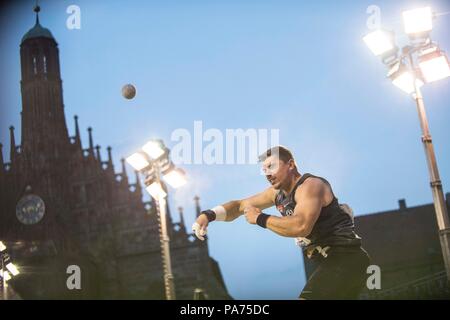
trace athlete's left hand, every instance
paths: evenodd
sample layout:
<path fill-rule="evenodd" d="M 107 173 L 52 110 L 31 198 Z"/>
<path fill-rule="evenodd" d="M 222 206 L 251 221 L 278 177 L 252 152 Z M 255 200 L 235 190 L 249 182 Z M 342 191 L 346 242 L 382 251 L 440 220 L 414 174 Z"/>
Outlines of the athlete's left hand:
<path fill-rule="evenodd" d="M 248 222 L 251 224 L 256 224 L 257 217 L 262 213 L 260 209 L 256 207 L 250 206 L 249 206 L 244 209 L 244 214 L 246 218 L 247 222 Z"/>

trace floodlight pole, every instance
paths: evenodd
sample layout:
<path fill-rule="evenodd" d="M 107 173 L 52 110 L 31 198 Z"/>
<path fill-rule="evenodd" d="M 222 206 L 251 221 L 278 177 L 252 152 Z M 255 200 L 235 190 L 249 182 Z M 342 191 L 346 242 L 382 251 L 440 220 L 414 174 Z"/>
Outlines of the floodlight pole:
<path fill-rule="evenodd" d="M 165 292 L 167 300 L 176 300 L 174 278 L 172 271 L 170 251 L 170 242 L 167 224 L 167 194 L 166 189 L 161 179 L 161 174 L 166 173 L 171 163 L 169 157 L 169 149 L 166 148 L 161 140 L 156 141 L 152 140 L 152 144 L 158 144 L 160 149 L 155 152 L 154 146 L 150 145 L 150 142 L 143 147 L 144 151 L 139 153 L 140 157 L 140 164 L 133 165 L 134 160 L 131 160 L 130 164 L 137 170 L 145 176 L 145 184 L 148 189 L 154 183 L 158 184 L 160 189 L 159 192 L 152 192 L 148 190 L 152 197 L 156 202 L 161 250 L 162 261 Z M 146 147 L 148 144 L 148 150 Z M 135 155 L 128 157 L 130 158 Z"/>
<path fill-rule="evenodd" d="M 172 272 L 170 250 L 170 241 L 167 228 L 167 214 L 166 209 L 167 205 L 166 200 L 166 196 L 161 196 L 156 200 L 159 213 L 160 231 L 161 250 L 162 256 L 164 279 L 165 291 L 167 300 L 176 300 L 175 290 L 174 277 Z M 162 185 L 162 183 L 160 180 L 160 170 L 159 166 L 155 163 L 155 173 L 157 181 Z"/>
<path fill-rule="evenodd" d="M 447 277 L 447 281 L 450 282 L 450 223 L 443 191 L 442 184 L 440 178 L 431 135 L 429 129 L 423 98 L 420 88 L 416 81 L 414 61 L 411 50 L 408 54 L 410 65 L 412 69 L 414 90 L 413 97 L 416 103 L 422 132 L 422 141 L 427 161 L 430 180 L 430 184 L 432 191 L 435 210 L 438 227 L 441 246 Z"/>

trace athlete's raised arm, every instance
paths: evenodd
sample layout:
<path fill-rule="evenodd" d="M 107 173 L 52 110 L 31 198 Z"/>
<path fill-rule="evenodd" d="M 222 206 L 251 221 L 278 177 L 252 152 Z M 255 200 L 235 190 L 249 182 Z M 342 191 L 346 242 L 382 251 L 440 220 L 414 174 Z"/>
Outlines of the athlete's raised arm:
<path fill-rule="evenodd" d="M 232 221 L 234 220 L 244 213 L 245 208 L 250 207 L 258 208 L 261 210 L 265 209 L 274 205 L 274 200 L 276 195 L 276 191 L 272 186 L 263 191 L 250 197 L 240 200 L 233 200 L 208 210 L 202 211 L 192 228 L 197 237 L 201 240 L 205 240 L 203 236 L 206 234 L 209 222 L 214 221 Z"/>

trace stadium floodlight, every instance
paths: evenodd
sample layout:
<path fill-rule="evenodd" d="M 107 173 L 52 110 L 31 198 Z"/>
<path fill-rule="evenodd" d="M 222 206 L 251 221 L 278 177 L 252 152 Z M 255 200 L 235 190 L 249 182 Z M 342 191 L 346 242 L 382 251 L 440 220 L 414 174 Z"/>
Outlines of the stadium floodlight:
<path fill-rule="evenodd" d="M 175 188 L 175 189 L 180 187 L 187 183 L 186 176 L 183 170 L 178 168 L 174 168 L 170 170 L 170 171 L 163 175 L 163 177 L 164 181 L 168 183 L 171 187 Z"/>
<path fill-rule="evenodd" d="M 176 299 L 174 277 L 172 272 L 169 241 L 170 241 L 166 218 L 167 212 L 167 192 L 166 187 L 160 179 L 164 179 L 172 188 L 177 188 L 186 183 L 185 175 L 183 170 L 175 168 L 174 164 L 169 160 L 169 149 L 166 148 L 162 140 L 151 140 L 142 147 L 143 152 L 138 152 L 127 158 L 127 162 L 134 168 L 145 176 L 145 189 L 157 203 L 160 229 L 161 251 L 165 267 L 163 271 L 165 287 L 166 299 L 171 300 Z"/>
<path fill-rule="evenodd" d="M 7 265 L 6 263 L 6 267 L 10 273 L 14 276 L 16 276 L 20 273 L 16 266 L 11 262 L 10 261 Z"/>
<path fill-rule="evenodd" d="M 142 153 L 138 152 L 126 158 L 126 160 L 136 171 L 140 171 L 150 165 L 150 163 Z"/>
<path fill-rule="evenodd" d="M 377 56 L 381 56 L 389 54 L 397 50 L 394 41 L 394 33 L 383 29 L 378 29 L 363 37 L 363 40 L 369 48 L 373 53 L 373 54 Z"/>
<path fill-rule="evenodd" d="M 6 250 L 6 246 L 1 240 L 0 242 L 0 252 L 4 252 Z"/>
<path fill-rule="evenodd" d="M 423 84 L 439 80 L 450 76 L 450 66 L 446 55 L 438 49 L 438 45 L 433 42 L 430 36 L 434 15 L 430 7 L 425 7 L 403 12 L 404 31 L 409 37 L 409 43 L 402 47 L 400 51 L 389 53 L 389 49 L 392 45 L 388 36 L 381 31 L 375 31 L 364 38 L 366 43 L 376 55 L 381 55 L 382 62 L 389 68 L 388 76 L 397 87 L 411 95 L 416 104 L 422 133 L 422 142 L 426 155 L 436 217 L 447 280 L 450 281 L 450 222 L 437 163 L 425 108 L 423 96 L 420 88 Z"/>
<path fill-rule="evenodd" d="M 167 152 L 160 142 L 155 140 L 151 140 L 142 147 L 143 150 L 151 159 L 155 160 L 159 158 Z"/>
<path fill-rule="evenodd" d="M 146 189 L 147 191 L 154 199 L 158 201 L 162 198 L 164 198 L 168 195 L 167 194 L 164 190 L 160 182 L 154 181 L 154 182 L 147 186 Z"/>
<path fill-rule="evenodd" d="M 419 66 L 425 81 L 428 83 L 431 82 L 443 79 L 450 76 L 450 67 L 449 62 L 446 55 L 436 47 L 424 52 L 419 58 Z"/>
<path fill-rule="evenodd" d="M 409 94 L 413 93 L 415 91 L 414 82 L 414 78 L 420 88 L 424 83 L 413 75 L 403 63 L 397 62 L 390 69 L 387 76 L 391 79 L 392 83 L 403 91 Z"/>
<path fill-rule="evenodd" d="M 8 271 L 5 270 L 4 272 L 3 269 L 0 269 L 0 276 L 3 280 L 4 278 L 4 281 L 8 281 L 11 280 L 11 276 Z"/>
<path fill-rule="evenodd" d="M 423 34 L 427 34 L 428 32 L 432 30 L 432 23 L 433 15 L 432 11 L 430 7 L 425 7 L 406 11 L 401 14 L 403 15 L 404 29 L 405 33 L 411 36 L 415 36 Z"/>

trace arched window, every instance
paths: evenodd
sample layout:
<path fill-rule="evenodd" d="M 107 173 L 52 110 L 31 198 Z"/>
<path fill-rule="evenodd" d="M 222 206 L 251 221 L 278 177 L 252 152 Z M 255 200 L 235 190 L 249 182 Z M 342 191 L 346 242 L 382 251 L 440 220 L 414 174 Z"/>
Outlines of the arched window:
<path fill-rule="evenodd" d="M 43 59 L 44 72 L 46 75 L 47 71 L 47 62 L 46 57 L 44 54 Z"/>
<path fill-rule="evenodd" d="M 33 56 L 33 70 L 34 74 L 37 74 L 37 61 L 36 56 Z"/>

